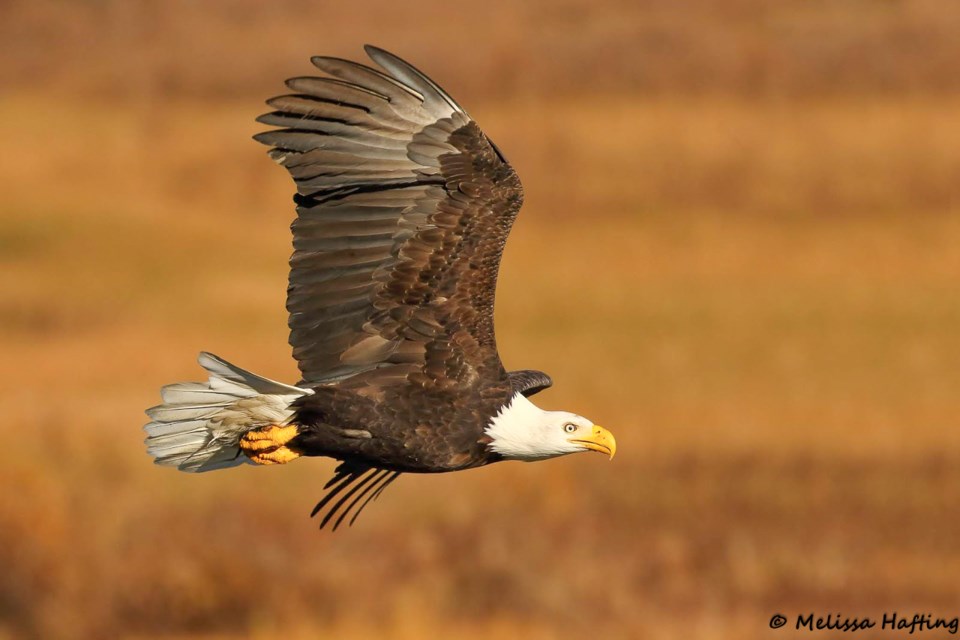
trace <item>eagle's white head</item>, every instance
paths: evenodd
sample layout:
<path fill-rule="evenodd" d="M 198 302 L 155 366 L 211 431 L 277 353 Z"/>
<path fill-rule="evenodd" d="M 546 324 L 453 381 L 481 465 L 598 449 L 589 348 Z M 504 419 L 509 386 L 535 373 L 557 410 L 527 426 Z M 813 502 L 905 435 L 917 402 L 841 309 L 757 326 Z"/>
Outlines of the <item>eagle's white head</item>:
<path fill-rule="evenodd" d="M 490 422 L 484 433 L 491 439 L 488 447 L 508 460 L 536 461 L 567 454 L 591 450 L 607 454 L 612 459 L 616 451 L 615 437 L 607 430 L 578 415 L 567 412 L 542 410 L 518 392 Z"/>

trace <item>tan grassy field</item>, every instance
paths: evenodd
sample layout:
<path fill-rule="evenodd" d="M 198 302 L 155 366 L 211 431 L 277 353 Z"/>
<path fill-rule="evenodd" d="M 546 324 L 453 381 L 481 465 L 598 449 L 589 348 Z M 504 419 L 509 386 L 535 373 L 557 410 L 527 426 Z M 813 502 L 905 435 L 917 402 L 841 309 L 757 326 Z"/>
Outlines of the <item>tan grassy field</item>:
<path fill-rule="evenodd" d="M 540 404 L 584 413 L 615 432 L 621 449 L 614 462 L 587 455 L 535 465 L 507 464 L 449 476 L 403 477 L 348 531 L 318 533 L 307 515 L 333 465 L 325 460 L 190 476 L 150 465 L 139 429 L 162 384 L 201 377 L 193 357 L 203 348 L 269 377 L 294 382 L 283 307 L 292 205 L 287 177 L 250 138 L 262 96 L 97 97 L 72 88 L 65 100 L 27 83 L 0 96 L 0 265 L 0 430 L 5 446 L 0 485 L 0 638 L 762 638 L 800 635 L 767 628 L 774 612 L 881 616 L 884 610 L 958 615 L 960 460 L 960 251 L 960 95 L 852 92 L 818 96 L 606 93 L 596 96 L 529 93 L 508 99 L 474 98 L 467 107 L 515 164 L 527 188 L 527 203 L 506 251 L 498 300 L 498 339 L 508 368 L 544 368 L 557 382 Z"/>

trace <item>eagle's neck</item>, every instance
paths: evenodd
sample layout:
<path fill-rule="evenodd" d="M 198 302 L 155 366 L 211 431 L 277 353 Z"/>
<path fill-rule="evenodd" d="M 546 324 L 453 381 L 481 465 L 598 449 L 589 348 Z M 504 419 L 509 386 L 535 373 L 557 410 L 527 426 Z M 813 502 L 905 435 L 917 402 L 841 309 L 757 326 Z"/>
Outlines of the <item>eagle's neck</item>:
<path fill-rule="evenodd" d="M 539 427 L 545 419 L 547 412 L 538 407 L 520 393 L 516 393 L 489 422 L 485 432 L 491 440 L 487 447 L 505 459 L 522 460 L 539 460 L 553 456 L 544 454 L 542 447 L 535 436 Z"/>

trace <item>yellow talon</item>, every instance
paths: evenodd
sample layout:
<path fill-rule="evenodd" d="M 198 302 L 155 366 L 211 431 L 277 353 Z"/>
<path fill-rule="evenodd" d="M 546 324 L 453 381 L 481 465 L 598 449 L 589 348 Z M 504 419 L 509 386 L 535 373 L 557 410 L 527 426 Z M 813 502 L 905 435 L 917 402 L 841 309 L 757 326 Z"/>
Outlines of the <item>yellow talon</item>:
<path fill-rule="evenodd" d="M 248 432 L 241 438 L 239 445 L 246 455 L 254 462 L 258 464 L 283 464 L 300 457 L 299 453 L 284 446 L 297 435 L 298 431 L 297 425 L 280 426 L 276 425 L 270 425 L 260 429 Z"/>
<path fill-rule="evenodd" d="M 276 446 L 281 446 L 287 443 L 297 435 L 299 426 L 295 425 L 280 426 L 276 425 L 268 425 L 268 426 L 255 430 L 247 432 L 240 442 L 252 445 L 256 442 L 268 441 L 271 442 Z"/>
<path fill-rule="evenodd" d="M 261 440 L 247 439 L 245 435 L 240 444 L 242 449 L 249 454 L 259 452 L 272 450 L 278 447 L 276 442 L 269 440 Z"/>
<path fill-rule="evenodd" d="M 247 454 L 250 459 L 257 464 L 265 465 L 276 464 L 285 464 L 300 457 L 300 454 L 284 446 L 282 446 L 266 452 L 251 454 Z"/>

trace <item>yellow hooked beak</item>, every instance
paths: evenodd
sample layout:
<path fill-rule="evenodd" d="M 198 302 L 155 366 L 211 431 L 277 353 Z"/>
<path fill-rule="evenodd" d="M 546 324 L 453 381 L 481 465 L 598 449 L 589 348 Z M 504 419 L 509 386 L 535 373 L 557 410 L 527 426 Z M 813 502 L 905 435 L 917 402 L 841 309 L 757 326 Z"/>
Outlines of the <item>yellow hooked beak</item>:
<path fill-rule="evenodd" d="M 616 441 L 612 433 L 600 426 L 594 425 L 591 433 L 588 437 L 572 438 L 568 441 L 581 445 L 587 449 L 607 454 L 612 460 L 616 452 Z"/>

